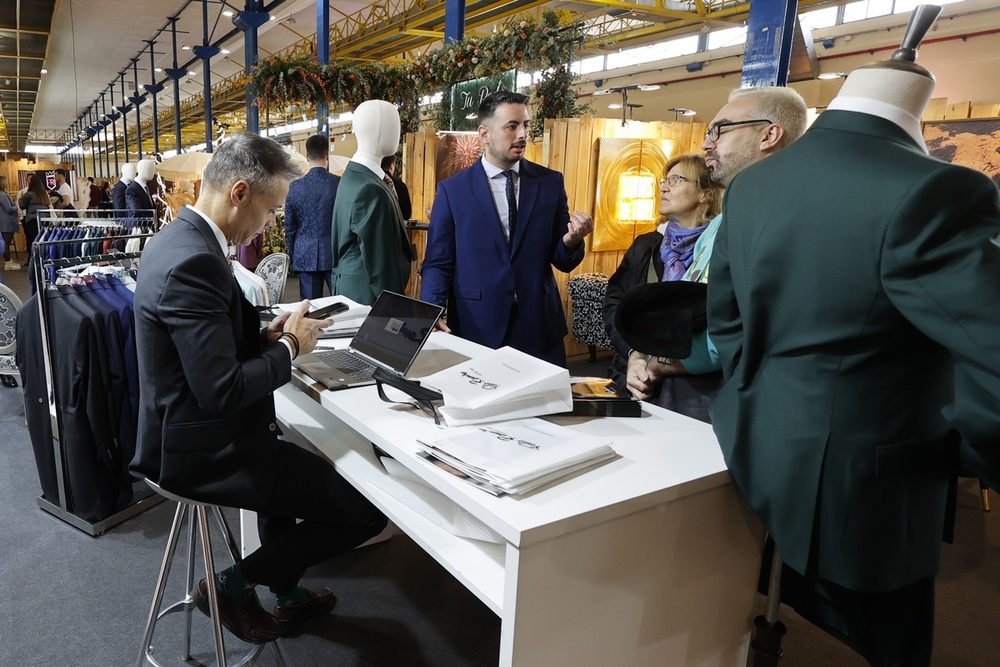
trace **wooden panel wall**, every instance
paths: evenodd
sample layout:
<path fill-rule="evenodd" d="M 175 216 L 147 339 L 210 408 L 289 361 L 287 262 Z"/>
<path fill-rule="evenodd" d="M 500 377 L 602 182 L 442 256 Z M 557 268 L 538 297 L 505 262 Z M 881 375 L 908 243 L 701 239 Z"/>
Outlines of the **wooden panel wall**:
<path fill-rule="evenodd" d="M 698 153 L 707 124 L 699 122 L 644 122 L 631 121 L 625 126 L 618 120 L 586 116 L 576 119 L 546 120 L 543 140 L 529 143 L 525 155 L 527 159 L 563 173 L 570 211 L 594 213 L 598 163 L 597 140 L 602 137 L 625 138 L 673 139 L 678 142 L 678 154 Z M 415 219 L 428 221 L 436 188 L 435 163 L 438 140 L 433 130 L 425 130 L 417 134 L 407 135 L 404 146 L 402 179 L 409 185 Z M 570 274 L 554 271 L 568 323 L 572 321 L 571 305 L 567 289 L 569 277 L 582 273 L 597 272 L 611 275 L 621 261 L 624 251 L 591 252 L 588 240 L 588 251 L 580 266 Z M 411 232 L 411 238 L 417 246 L 418 266 L 424 260 L 424 232 Z M 587 353 L 586 347 L 576 343 L 569 334 L 566 339 L 567 352 L 570 356 Z M 411 294 L 419 294 L 419 279 L 415 278 L 408 289 Z"/>

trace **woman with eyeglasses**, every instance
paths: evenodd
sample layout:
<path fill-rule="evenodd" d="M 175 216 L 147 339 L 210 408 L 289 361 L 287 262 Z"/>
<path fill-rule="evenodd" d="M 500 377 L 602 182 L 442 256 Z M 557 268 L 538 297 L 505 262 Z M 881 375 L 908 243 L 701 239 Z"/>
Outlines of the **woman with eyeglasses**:
<path fill-rule="evenodd" d="M 704 384 L 707 378 L 687 375 L 679 362 L 652 358 L 641 351 L 631 349 L 615 329 L 615 318 L 617 307 L 622 297 L 629 288 L 645 283 L 681 280 L 692 262 L 695 243 L 708 224 L 721 210 L 724 187 L 712 180 L 704 159 L 697 155 L 682 155 L 669 160 L 664 168 L 664 177 L 659 180 L 659 205 L 660 223 L 657 230 L 638 236 L 627 251 L 620 265 L 609 281 L 603 308 L 605 326 L 616 352 L 609 369 L 609 375 L 618 391 L 708 422 L 707 405 L 702 408 L 701 391 L 697 385 Z M 675 378 L 665 390 L 662 379 L 666 376 Z M 693 400 L 687 400 L 693 390 Z"/>

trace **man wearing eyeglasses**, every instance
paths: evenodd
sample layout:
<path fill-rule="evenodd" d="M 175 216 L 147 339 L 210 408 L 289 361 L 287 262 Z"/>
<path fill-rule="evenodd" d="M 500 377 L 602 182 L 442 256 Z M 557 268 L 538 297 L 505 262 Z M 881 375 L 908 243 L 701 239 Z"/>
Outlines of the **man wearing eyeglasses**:
<path fill-rule="evenodd" d="M 710 124 L 702 145 L 712 180 L 727 186 L 740 171 L 786 147 L 805 132 L 807 110 L 804 100 L 795 90 L 783 87 L 756 87 L 733 90 L 730 95 L 728 103 L 717 113 Z M 647 362 L 642 376 L 635 379 L 651 390 L 655 383 L 670 375 L 702 375 L 720 370 L 718 352 L 705 330 L 693 336 L 691 356 L 684 359 L 652 358 Z M 687 281 L 707 283 L 709 279 L 709 268 L 716 236 L 724 218 L 720 212 L 708 225 L 695 244 L 692 262 L 682 279 Z"/>

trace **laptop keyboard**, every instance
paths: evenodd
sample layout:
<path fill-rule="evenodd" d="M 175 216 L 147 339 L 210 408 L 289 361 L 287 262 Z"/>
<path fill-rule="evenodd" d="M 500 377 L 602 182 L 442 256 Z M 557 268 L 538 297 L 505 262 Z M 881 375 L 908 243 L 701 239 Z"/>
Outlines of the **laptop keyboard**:
<path fill-rule="evenodd" d="M 328 350 L 326 351 L 314 351 L 313 356 L 342 370 L 353 379 L 365 379 L 370 377 L 374 371 L 374 366 L 362 360 L 356 355 L 350 353 L 345 350 Z"/>

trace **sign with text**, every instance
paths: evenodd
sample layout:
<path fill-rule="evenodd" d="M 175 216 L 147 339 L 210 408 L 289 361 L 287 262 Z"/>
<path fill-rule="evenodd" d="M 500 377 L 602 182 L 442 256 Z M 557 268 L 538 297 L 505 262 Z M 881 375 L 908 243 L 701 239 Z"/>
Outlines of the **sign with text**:
<path fill-rule="evenodd" d="M 498 75 L 478 78 L 455 84 L 451 89 L 451 115 L 450 130 L 455 131 L 475 131 L 478 126 L 478 109 L 481 102 L 490 94 L 500 91 L 508 91 L 515 89 L 516 73 L 513 69 Z"/>

